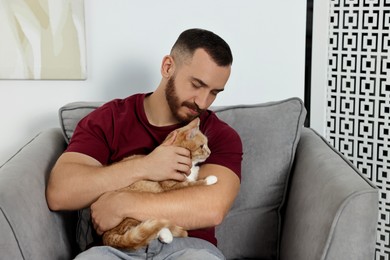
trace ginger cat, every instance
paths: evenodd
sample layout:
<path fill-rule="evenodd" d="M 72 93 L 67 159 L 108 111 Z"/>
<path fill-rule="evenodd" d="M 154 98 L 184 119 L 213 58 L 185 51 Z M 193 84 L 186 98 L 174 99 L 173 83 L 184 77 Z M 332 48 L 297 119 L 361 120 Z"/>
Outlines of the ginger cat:
<path fill-rule="evenodd" d="M 198 163 L 205 161 L 210 154 L 210 151 L 207 145 L 207 138 L 199 129 L 200 120 L 197 118 L 184 127 L 177 129 L 168 135 L 166 139 L 169 139 L 176 130 L 177 135 L 172 145 L 180 146 L 188 149 L 191 153 L 192 165 L 191 172 L 186 181 L 183 182 L 171 180 L 162 181 L 158 182 L 145 180 L 139 181 L 123 189 L 128 190 L 158 193 L 171 190 L 184 188 L 189 186 L 206 185 L 211 185 L 217 182 L 217 176 L 208 176 L 206 179 L 198 180 L 198 174 L 199 168 Z M 174 237 L 187 237 L 187 231 L 182 228 L 171 223 L 167 220 L 153 219 L 142 222 L 129 218 L 125 218 L 119 225 L 103 234 L 103 244 L 109 246 L 123 249 L 134 250 L 147 245 L 152 240 L 157 238 L 164 243 L 170 243 Z M 126 160 L 134 158 L 136 156 L 127 157 Z"/>

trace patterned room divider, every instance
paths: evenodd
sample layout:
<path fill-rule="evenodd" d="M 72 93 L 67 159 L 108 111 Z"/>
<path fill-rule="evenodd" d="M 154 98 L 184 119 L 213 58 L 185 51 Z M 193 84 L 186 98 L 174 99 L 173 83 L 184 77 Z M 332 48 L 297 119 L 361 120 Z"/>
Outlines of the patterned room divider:
<path fill-rule="evenodd" d="M 380 190 L 380 198 L 376 254 L 376 259 L 390 259 L 390 139 L 389 135 L 390 127 L 390 0 L 330 0 L 329 15 L 328 81 L 327 94 L 326 137 L 330 143 L 350 159 Z"/>

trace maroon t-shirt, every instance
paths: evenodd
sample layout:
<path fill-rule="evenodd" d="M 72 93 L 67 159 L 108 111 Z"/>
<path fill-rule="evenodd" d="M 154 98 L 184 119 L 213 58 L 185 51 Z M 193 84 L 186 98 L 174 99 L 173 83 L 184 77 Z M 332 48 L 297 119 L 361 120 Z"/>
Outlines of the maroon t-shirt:
<path fill-rule="evenodd" d="M 175 129 L 184 126 L 180 124 L 162 127 L 157 127 L 150 124 L 147 119 L 144 109 L 144 99 L 147 94 L 138 94 L 122 99 L 116 99 L 109 102 L 98 108 L 81 120 L 77 126 L 66 151 L 83 153 L 92 157 L 99 161 L 103 165 L 108 165 L 119 161 L 128 156 L 136 154 L 148 154 L 161 144 L 169 133 Z M 222 121 L 218 119 L 214 112 L 208 110 L 200 115 L 200 130 L 208 137 L 208 145 L 211 151 L 211 154 L 204 164 L 210 163 L 224 166 L 231 169 L 240 179 L 241 175 L 242 145 L 240 137 L 232 128 Z M 201 238 L 206 240 L 216 245 L 215 228 L 209 228 L 189 231 L 189 236 Z"/>

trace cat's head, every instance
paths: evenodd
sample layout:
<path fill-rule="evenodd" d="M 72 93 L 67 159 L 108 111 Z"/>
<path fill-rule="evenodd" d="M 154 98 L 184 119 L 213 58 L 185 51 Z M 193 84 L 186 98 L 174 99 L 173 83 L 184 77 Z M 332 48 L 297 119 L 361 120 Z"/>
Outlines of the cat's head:
<path fill-rule="evenodd" d="M 175 130 L 176 134 L 176 137 L 173 144 L 188 149 L 191 153 L 191 159 L 196 162 L 201 162 L 205 161 L 210 154 L 210 150 L 208 147 L 208 141 L 206 136 L 199 130 L 200 119 L 196 118 L 187 125 L 181 128 Z M 166 138 L 168 138 L 174 133 L 172 133 Z"/>

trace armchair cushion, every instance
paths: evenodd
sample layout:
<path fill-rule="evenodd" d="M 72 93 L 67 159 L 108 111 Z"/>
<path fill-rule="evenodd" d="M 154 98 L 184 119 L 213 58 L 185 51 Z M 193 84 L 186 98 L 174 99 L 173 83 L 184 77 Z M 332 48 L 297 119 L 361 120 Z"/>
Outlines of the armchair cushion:
<path fill-rule="evenodd" d="M 253 258 L 258 259 L 278 259 L 281 230 L 281 208 L 284 203 L 289 176 L 306 113 L 303 103 L 298 97 L 281 101 L 255 105 L 220 108 L 215 109 L 219 117 L 233 127 L 242 138 L 244 151 L 240 192 L 232 208 L 222 224 L 217 229 L 218 246 L 223 252 L 227 259 Z"/>
<path fill-rule="evenodd" d="M 285 100 L 263 104 L 220 107 L 212 108 L 220 118 L 232 126 L 241 136 L 244 148 L 244 157 L 242 167 L 242 175 L 240 192 L 231 210 L 225 220 L 217 229 L 218 245 L 228 259 L 241 258 L 276 259 L 278 255 L 281 229 L 281 208 L 284 202 L 290 170 L 294 159 L 296 147 L 299 141 L 301 129 L 305 120 L 306 112 L 302 101 L 298 97 Z M 75 102 L 63 106 L 59 111 L 61 128 L 66 141 L 69 142 L 78 121 L 94 109 L 103 104 L 102 102 Z"/>
<path fill-rule="evenodd" d="M 77 125 L 80 120 L 92 111 L 103 104 L 103 102 L 73 102 L 63 106 L 59 110 L 59 117 L 61 129 L 64 136 L 66 142 L 69 143 L 70 140 Z"/>

